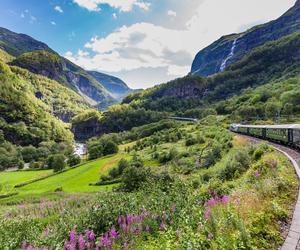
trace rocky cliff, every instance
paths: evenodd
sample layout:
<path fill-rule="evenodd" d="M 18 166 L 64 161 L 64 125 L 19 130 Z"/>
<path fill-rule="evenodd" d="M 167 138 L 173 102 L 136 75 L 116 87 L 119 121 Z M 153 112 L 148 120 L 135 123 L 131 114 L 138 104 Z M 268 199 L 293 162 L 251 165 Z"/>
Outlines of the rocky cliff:
<path fill-rule="evenodd" d="M 230 65 L 240 60 L 252 50 L 268 42 L 277 40 L 298 30 L 300 30 L 300 0 L 298 0 L 294 6 L 278 19 L 262 25 L 257 26 L 241 34 L 234 34 L 227 36 L 221 38 L 206 48 L 200 51 L 196 56 L 192 64 L 191 73 L 203 76 L 213 75 L 214 74 L 224 70 Z"/>

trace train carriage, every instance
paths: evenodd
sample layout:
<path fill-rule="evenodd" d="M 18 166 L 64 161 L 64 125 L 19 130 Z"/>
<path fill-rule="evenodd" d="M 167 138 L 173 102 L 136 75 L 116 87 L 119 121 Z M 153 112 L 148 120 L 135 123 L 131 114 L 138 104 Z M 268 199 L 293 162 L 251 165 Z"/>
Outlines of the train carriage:
<path fill-rule="evenodd" d="M 251 135 L 257 137 L 263 137 L 263 128 L 261 127 L 250 127 L 249 130 L 249 135 Z"/>
<path fill-rule="evenodd" d="M 234 131 L 231 126 L 229 130 L 236 132 L 246 134 L 252 136 L 257 137 L 268 140 L 277 142 L 283 144 L 289 145 L 300 149 L 300 124 L 277 125 L 246 125 L 234 124 Z"/>
<path fill-rule="evenodd" d="M 266 138 L 272 140 L 282 142 L 287 144 L 289 141 L 289 129 L 287 128 L 266 128 Z"/>

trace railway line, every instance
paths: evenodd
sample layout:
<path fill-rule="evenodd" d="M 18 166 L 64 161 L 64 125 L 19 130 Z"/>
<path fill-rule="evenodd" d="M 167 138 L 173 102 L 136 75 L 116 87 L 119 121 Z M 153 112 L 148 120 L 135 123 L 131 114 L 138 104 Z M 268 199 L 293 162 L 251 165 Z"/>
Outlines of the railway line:
<path fill-rule="evenodd" d="M 295 206 L 292 221 L 286 239 L 281 249 L 282 250 L 300 250 L 300 191 L 298 194 L 298 198 Z M 299 180 L 300 178 L 300 151 L 280 144 L 268 141 L 267 141 L 270 145 L 280 152 L 286 155 L 292 163 L 297 173 Z M 239 136 L 247 138 L 250 142 L 254 143 L 258 143 L 264 141 L 266 141 L 265 140 L 254 137 L 247 135 L 242 134 L 238 134 Z"/>

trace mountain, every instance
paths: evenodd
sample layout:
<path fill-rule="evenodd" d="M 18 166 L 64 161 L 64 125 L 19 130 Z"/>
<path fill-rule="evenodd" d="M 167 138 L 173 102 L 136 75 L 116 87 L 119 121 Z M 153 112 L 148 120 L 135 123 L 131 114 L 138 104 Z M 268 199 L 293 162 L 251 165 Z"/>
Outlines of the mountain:
<path fill-rule="evenodd" d="M 85 70 L 62 57 L 57 53 L 51 49 L 45 44 L 23 34 L 18 34 L 3 28 L 0 28 L 0 48 L 16 58 L 11 63 L 11 64 L 27 69 L 33 73 L 43 75 L 60 83 L 70 88 L 82 96 L 92 105 L 96 105 L 102 109 L 104 109 L 108 106 L 116 102 L 116 101 L 105 87 L 92 76 L 85 71 Z"/>
<path fill-rule="evenodd" d="M 130 89 L 126 83 L 122 80 L 116 77 L 102 73 L 101 73 L 94 71 L 88 71 L 88 73 L 92 76 L 99 82 L 110 92 L 113 97 L 119 100 L 131 93 L 135 91 L 131 89 Z"/>
<path fill-rule="evenodd" d="M 191 74 L 196 74 L 202 76 L 207 76 L 212 75 L 224 70 L 228 66 L 240 60 L 252 50 L 268 42 L 277 40 L 294 32 L 300 29 L 300 0 L 297 0 L 296 4 L 278 19 L 265 24 L 257 26 L 243 33 L 230 35 L 222 37 L 214 43 L 200 51 L 196 56 L 192 64 Z"/>
<path fill-rule="evenodd" d="M 0 136 L 11 143 L 24 146 L 31 145 L 37 146 L 42 142 L 51 140 L 57 142 L 72 140 L 73 136 L 64 123 L 53 115 L 54 109 L 58 109 L 62 106 L 56 102 L 55 94 L 50 97 L 49 89 L 56 93 L 61 93 L 61 98 L 63 106 L 68 102 L 62 99 L 64 94 L 66 98 L 76 98 L 79 105 L 81 96 L 77 96 L 75 92 L 73 96 L 68 97 L 68 89 L 48 79 L 39 78 L 39 76 L 32 80 L 31 77 L 35 77 L 30 72 L 14 67 L 10 67 L 5 63 L 0 60 L 0 81 L 1 85 L 0 92 Z M 83 109 L 77 108 L 78 112 L 82 112 Z M 27 76 L 31 81 L 26 80 Z"/>
<path fill-rule="evenodd" d="M 226 71 L 207 77 L 202 77 L 195 75 L 190 75 L 183 78 L 172 81 L 141 92 L 129 95 L 123 101 L 123 103 L 131 103 L 148 109 L 164 111 L 176 112 L 202 106 L 209 107 L 211 103 L 230 98 L 235 95 L 239 95 L 244 89 L 257 87 L 276 80 L 296 76 L 300 74 L 300 31 L 299 31 L 275 41 L 269 42 L 251 51 L 241 60 L 227 67 Z"/>
<path fill-rule="evenodd" d="M 7 29 L 0 27 L 0 49 L 1 49 L 14 56 L 18 56 L 26 52 L 28 52 L 38 50 L 45 50 L 51 52 L 55 52 L 52 50 L 45 44 L 36 40 L 29 36 L 24 34 L 18 34 L 11 31 Z"/>
<path fill-rule="evenodd" d="M 30 94 L 35 96 L 34 100 L 36 98 L 42 102 L 43 102 L 46 107 L 47 112 L 65 122 L 69 122 L 72 117 L 86 110 L 91 108 L 84 98 L 72 90 L 66 87 L 55 81 L 41 75 L 37 75 L 25 69 L 15 66 L 9 66 L 7 63 L 15 58 L 4 51 L 0 49 L 0 59 L 5 67 L 9 68 L 9 72 L 19 80 L 25 83 Z"/>

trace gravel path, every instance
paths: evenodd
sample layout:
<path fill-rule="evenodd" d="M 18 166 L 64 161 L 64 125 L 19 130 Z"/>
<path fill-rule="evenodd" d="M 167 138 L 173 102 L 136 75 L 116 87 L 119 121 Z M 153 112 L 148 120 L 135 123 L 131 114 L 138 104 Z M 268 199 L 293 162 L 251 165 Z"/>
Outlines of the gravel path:
<path fill-rule="evenodd" d="M 295 206 L 292 220 L 291 225 L 289 229 L 288 235 L 282 247 L 281 246 L 281 250 L 300 250 L 300 190 L 298 193 L 298 199 Z M 269 144 L 282 153 L 287 156 L 292 163 L 297 173 L 299 180 L 300 178 L 300 152 L 299 152 L 295 150 L 281 145 L 276 143 L 268 142 Z M 243 135 L 239 135 L 245 137 L 251 141 L 255 143 L 261 142 L 262 140 L 255 138 Z"/>

